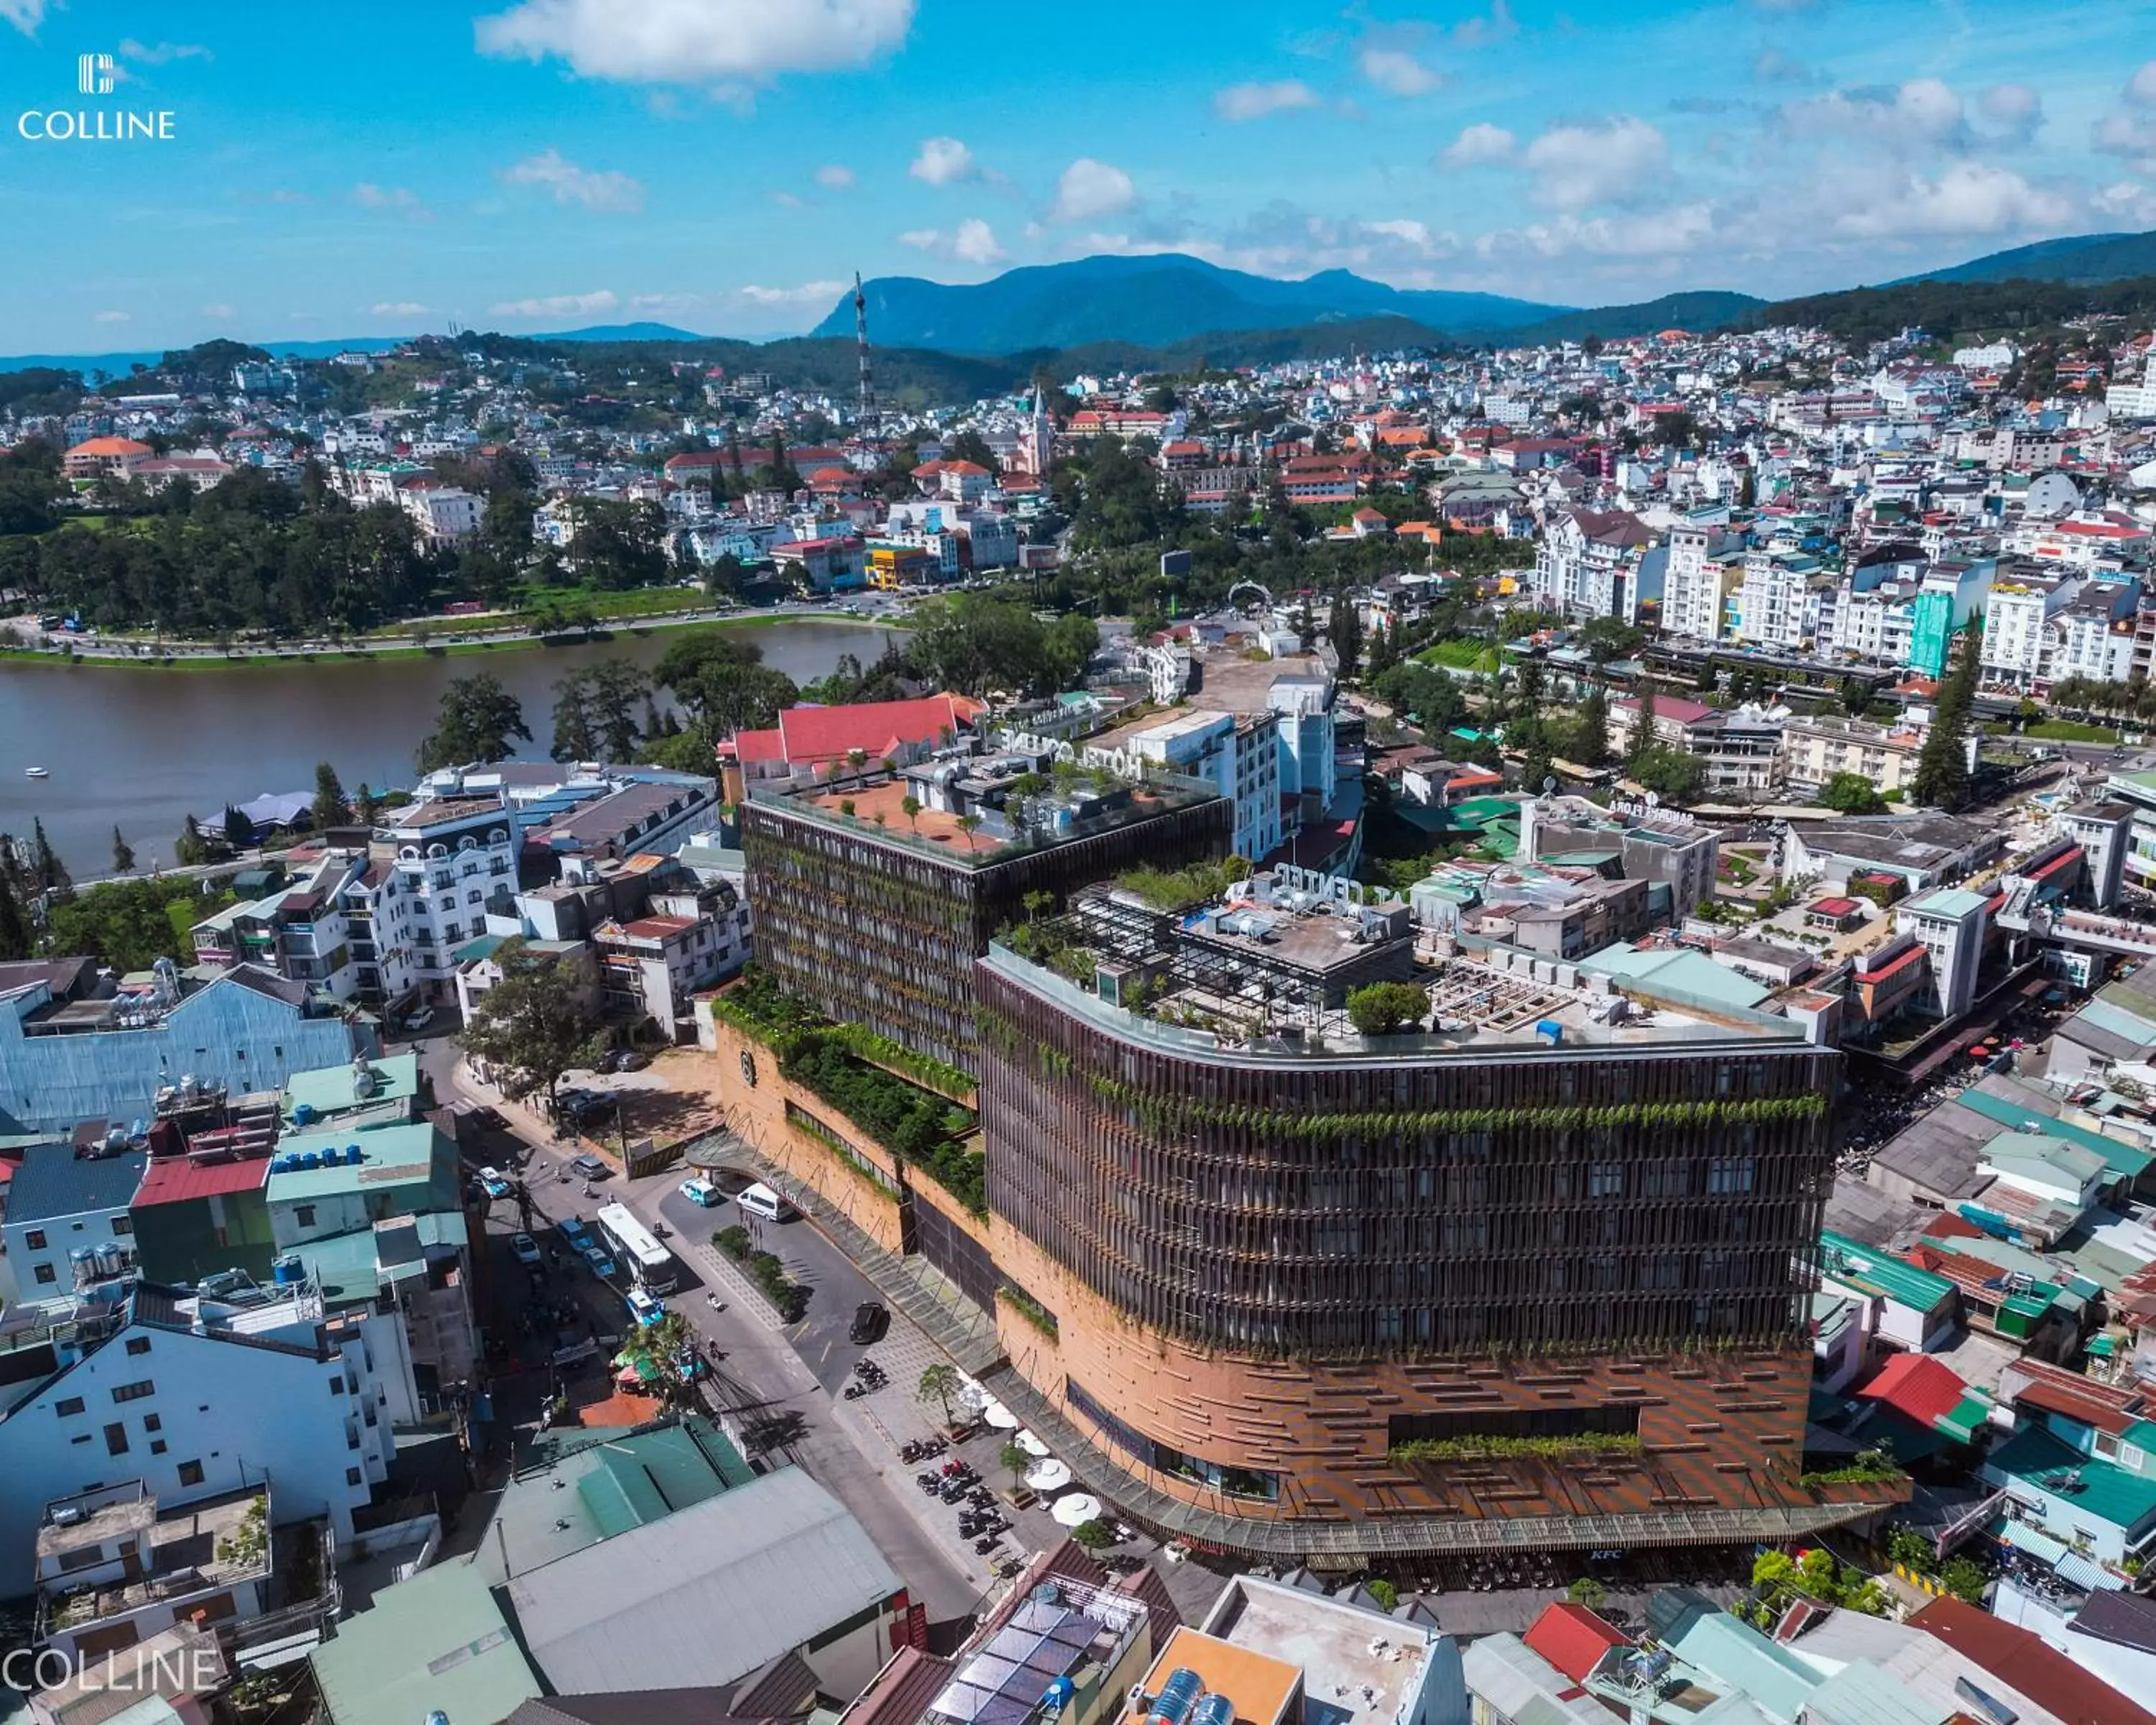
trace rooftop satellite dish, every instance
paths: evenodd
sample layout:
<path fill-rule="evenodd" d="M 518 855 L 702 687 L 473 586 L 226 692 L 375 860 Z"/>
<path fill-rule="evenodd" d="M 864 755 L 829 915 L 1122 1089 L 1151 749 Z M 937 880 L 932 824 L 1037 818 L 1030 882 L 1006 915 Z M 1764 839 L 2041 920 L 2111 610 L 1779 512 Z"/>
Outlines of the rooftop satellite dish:
<path fill-rule="evenodd" d="M 1542 783 L 1542 789 L 1545 795 L 1553 793 L 1558 787 L 1558 781 L 1554 775 L 1547 775 Z"/>

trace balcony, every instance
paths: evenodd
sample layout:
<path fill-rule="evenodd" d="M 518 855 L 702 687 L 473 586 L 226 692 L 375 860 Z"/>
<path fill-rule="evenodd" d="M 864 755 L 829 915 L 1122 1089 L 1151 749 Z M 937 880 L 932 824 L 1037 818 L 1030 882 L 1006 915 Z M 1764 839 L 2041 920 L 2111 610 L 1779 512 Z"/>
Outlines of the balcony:
<path fill-rule="evenodd" d="M 41 1566 L 48 1556 L 99 1551 L 112 1535 L 105 1524 L 117 1518 L 126 1519 L 147 1559 L 133 1551 L 113 1563 L 147 1571 L 65 1586 L 41 1586 L 36 1604 L 38 1639 L 76 1632 L 160 1605 L 175 1605 L 199 1596 L 229 1594 L 268 1579 L 272 1568 L 267 1489 L 257 1486 L 182 1507 L 160 1511 L 154 1499 L 145 1496 L 83 1512 L 74 1522 L 60 1520 L 79 1500 L 50 1507 L 38 1537 Z M 234 1597 L 241 1615 L 252 1615 L 251 1602 Z"/>

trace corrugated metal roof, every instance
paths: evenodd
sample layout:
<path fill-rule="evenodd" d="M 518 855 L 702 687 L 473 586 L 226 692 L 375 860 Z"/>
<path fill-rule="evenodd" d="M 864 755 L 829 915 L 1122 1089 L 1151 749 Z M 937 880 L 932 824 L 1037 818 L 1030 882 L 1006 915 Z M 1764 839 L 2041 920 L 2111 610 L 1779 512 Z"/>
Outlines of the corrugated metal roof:
<path fill-rule="evenodd" d="M 731 1682 L 898 1593 L 903 1584 L 860 1523 L 825 1490 L 798 1469 L 788 1468 L 545 1565 L 512 1581 L 510 1592 L 526 1644 L 552 1686 L 569 1693 L 711 1686 Z"/>

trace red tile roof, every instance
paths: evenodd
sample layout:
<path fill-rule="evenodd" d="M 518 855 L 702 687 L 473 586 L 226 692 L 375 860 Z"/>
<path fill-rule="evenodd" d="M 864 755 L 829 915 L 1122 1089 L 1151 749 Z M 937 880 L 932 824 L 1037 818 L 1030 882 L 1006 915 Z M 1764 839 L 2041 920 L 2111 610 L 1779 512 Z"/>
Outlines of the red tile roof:
<path fill-rule="evenodd" d="M 1908 1620 L 2037 1705 L 2053 1712 L 2066 1725 L 2156 1725 L 2156 1715 L 2049 1645 L 2032 1632 L 1954 1599 L 1940 1597 Z"/>
<path fill-rule="evenodd" d="M 1561 1602 L 1548 1605 L 1522 1637 L 1526 1645 L 1575 1683 L 1583 1683 L 1597 1662 L 1611 1649 L 1630 1645 L 1627 1637 L 1593 1611 L 1579 1604 Z"/>
<path fill-rule="evenodd" d="M 1905 1353 L 1892 1357 L 1869 1383 L 1856 1391 L 1858 1396 L 1883 1404 L 1927 1430 L 1959 1404 L 1967 1389 L 1963 1380 L 1942 1362 L 1923 1354 Z"/>
<path fill-rule="evenodd" d="M 737 757 L 744 762 L 778 762 L 800 766 L 844 759 L 852 749 L 860 748 L 871 762 L 879 760 L 899 746 L 934 742 L 947 727 L 955 735 L 964 732 L 984 709 L 982 704 L 962 696 L 947 693 L 911 700 L 831 706 L 798 706 L 783 711 L 775 729 L 741 732 L 734 739 Z"/>
<path fill-rule="evenodd" d="M 131 1207 L 138 1208 L 227 1195 L 259 1189 L 264 1184 L 270 1163 L 267 1155 L 241 1160 L 197 1163 L 183 1156 L 151 1159 Z"/>

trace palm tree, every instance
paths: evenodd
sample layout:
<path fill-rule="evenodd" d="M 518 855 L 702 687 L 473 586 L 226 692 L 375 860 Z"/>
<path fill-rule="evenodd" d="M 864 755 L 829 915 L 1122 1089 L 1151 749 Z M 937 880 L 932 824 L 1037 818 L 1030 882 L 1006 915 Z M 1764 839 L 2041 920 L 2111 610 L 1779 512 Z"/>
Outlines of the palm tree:
<path fill-rule="evenodd" d="M 946 1425 L 952 1423 L 951 1397 L 961 1386 L 961 1377 L 956 1368 L 948 1363 L 938 1361 L 923 1369 L 917 1385 L 917 1399 L 924 1402 L 935 1400 L 942 1404 Z"/>
<path fill-rule="evenodd" d="M 694 1351 L 696 1337 L 686 1319 L 680 1313 L 668 1312 L 652 1324 L 635 1326 L 635 1333 L 626 1340 L 623 1352 L 636 1366 L 646 1383 L 657 1380 L 660 1394 L 670 1399 L 685 1386 L 679 1370 L 684 1356 Z"/>

